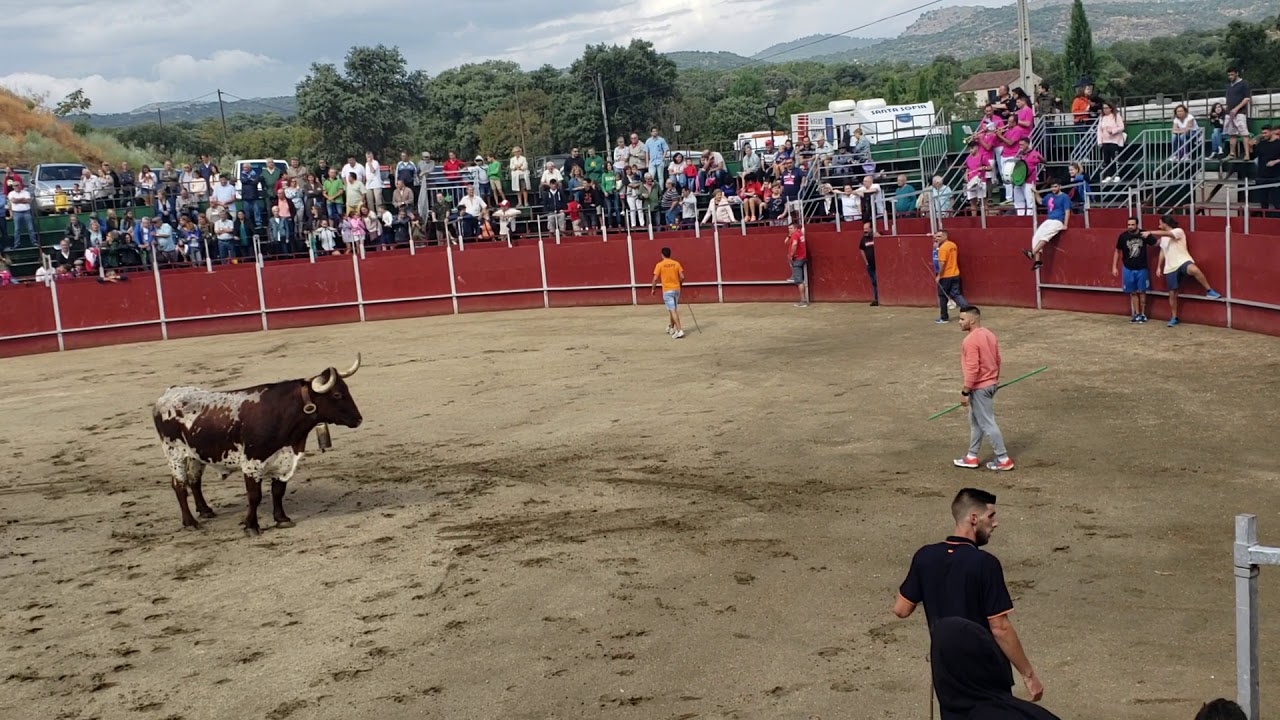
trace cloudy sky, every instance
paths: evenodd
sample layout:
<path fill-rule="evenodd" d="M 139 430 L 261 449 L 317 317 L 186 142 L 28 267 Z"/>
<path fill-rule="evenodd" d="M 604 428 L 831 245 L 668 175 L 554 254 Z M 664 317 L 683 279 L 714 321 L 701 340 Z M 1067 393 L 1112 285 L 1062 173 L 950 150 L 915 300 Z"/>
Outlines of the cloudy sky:
<path fill-rule="evenodd" d="M 51 103 L 82 87 L 93 103 L 93 112 L 124 112 L 152 102 L 190 100 L 220 89 L 244 99 L 290 94 L 314 61 L 340 63 L 351 45 L 399 45 L 411 65 L 433 74 L 450 67 L 492 58 L 515 60 L 528 69 L 547 63 L 566 67 L 590 43 L 626 44 L 632 36 L 651 40 L 659 50 L 726 50 L 749 56 L 773 44 L 821 32 L 837 32 L 921 5 L 929 0 L 883 0 L 853 12 L 848 0 L 645 0 L 637 4 L 606 0 L 570 2 L 530 2 L 526 0 L 362 0 L 356 3 L 265 0 L 60 0 L 50 3 L 0 0 L 7 51 L 0 85 L 22 92 L 47 92 Z M 920 13 L 914 12 L 853 34 L 868 36 L 895 36 Z M 960 4 L 1008 4 L 1002 0 L 943 0 L 938 6 Z"/>

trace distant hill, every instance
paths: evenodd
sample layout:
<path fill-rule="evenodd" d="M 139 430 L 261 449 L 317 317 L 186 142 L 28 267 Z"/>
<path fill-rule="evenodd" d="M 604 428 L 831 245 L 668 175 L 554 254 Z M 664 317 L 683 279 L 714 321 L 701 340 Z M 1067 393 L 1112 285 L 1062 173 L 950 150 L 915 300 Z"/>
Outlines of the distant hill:
<path fill-rule="evenodd" d="M 766 59 L 770 62 L 788 62 L 809 59 L 820 56 L 853 51 L 883 42 L 885 38 L 867 38 L 820 34 L 800 38 L 793 41 L 773 45 L 753 55 L 752 59 Z"/>
<path fill-rule="evenodd" d="M 89 125 L 96 128 L 122 128 L 152 122 L 196 122 L 207 119 L 220 117 L 220 110 L 218 101 L 202 101 L 198 102 L 165 102 L 149 104 L 124 113 L 92 114 L 88 116 Z M 224 100 L 222 109 L 228 117 L 238 114 L 254 116 L 272 113 L 288 117 L 296 115 L 296 102 L 293 96 L 272 97 L 241 100 Z"/>
<path fill-rule="evenodd" d="M 729 70 L 751 63 L 751 59 L 730 52 L 682 51 L 665 53 L 666 57 L 672 60 L 680 70 L 689 69 L 720 70 Z"/>
<path fill-rule="evenodd" d="M 928 62 L 935 56 L 945 54 L 961 59 L 1016 49 L 1017 14 L 1014 6 L 994 7 L 954 6 L 926 12 L 898 37 L 854 49 L 817 54 L 809 59 L 824 62 L 858 62 L 891 61 Z M 1096 45 L 1105 46 L 1121 40 L 1142 40 L 1192 30 L 1208 30 L 1223 27 L 1233 20 L 1260 21 L 1276 14 L 1274 0 L 1117 0 L 1108 2 L 1090 2 L 1085 5 Z M 1070 5 L 1063 0 L 1032 3 L 1030 10 L 1031 32 L 1034 46 L 1061 52 L 1069 24 Z M 826 42 L 806 49 L 821 50 Z"/>

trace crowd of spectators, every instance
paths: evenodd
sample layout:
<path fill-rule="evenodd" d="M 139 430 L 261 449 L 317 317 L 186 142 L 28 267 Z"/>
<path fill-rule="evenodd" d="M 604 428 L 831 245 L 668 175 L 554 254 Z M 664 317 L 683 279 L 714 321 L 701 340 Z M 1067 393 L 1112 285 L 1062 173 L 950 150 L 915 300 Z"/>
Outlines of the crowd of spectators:
<path fill-rule="evenodd" d="M 207 155 L 180 165 L 168 160 L 156 167 L 102 164 L 84 170 L 79 182 L 55 189 L 53 211 L 71 216 L 58 251 L 45 253 L 46 275 L 89 273 L 136 266 L 234 262 L 253 257 L 291 257 L 488 240 L 515 242 L 527 235 L 581 235 L 636 228 L 652 231 L 707 225 L 789 223 L 802 200 L 813 200 L 816 215 L 855 222 L 884 215 L 985 213 L 989 204 L 1005 205 L 1018 214 L 1033 214 L 1039 199 L 1036 187 L 1048 163 L 1036 145 L 1073 126 L 1095 133 L 1101 162 L 1088 174 L 1082 161 L 1070 164 L 1067 184 L 1077 211 L 1091 193 L 1090 175 L 1101 184 L 1120 182 L 1127 132 L 1123 116 L 1098 94 L 1089 78 L 1081 78 L 1067 113 L 1060 99 L 1041 83 L 1034 99 L 1021 89 L 1002 86 L 984 110 L 960 160 L 961 188 L 955 191 L 940 174 L 917 189 L 904 174 L 881 176 L 861 128 L 849 128 L 835 144 L 822 137 L 743 142 L 734 152 L 734 168 L 715 150 L 686 151 L 673 148 L 655 127 L 643 141 L 638 132 L 619 137 L 610 153 L 574 150 L 559 162 L 548 160 L 536 168 L 517 146 L 504 161 L 489 153 L 465 162 L 451 151 L 440 164 L 426 151 L 416 161 L 403 151 L 395 164 L 382 164 L 371 151 L 338 165 L 319 160 L 313 169 L 298 160 L 242 161 L 224 172 Z M 1257 160 L 1259 182 L 1280 182 L 1280 129 L 1263 128 L 1259 138 L 1250 137 L 1247 121 L 1251 92 L 1238 72 L 1231 68 L 1225 103 L 1216 104 L 1208 116 L 1212 154 L 1227 160 Z M 0 211 L 12 219 L 14 238 L 0 222 L 0 250 L 38 244 L 32 193 L 15 170 L 4 167 Z M 1187 159 L 1194 144 L 1207 142 L 1197 119 L 1181 104 L 1171 117 L 1170 163 Z M 1263 209 L 1280 208 L 1280 188 L 1258 191 Z"/>

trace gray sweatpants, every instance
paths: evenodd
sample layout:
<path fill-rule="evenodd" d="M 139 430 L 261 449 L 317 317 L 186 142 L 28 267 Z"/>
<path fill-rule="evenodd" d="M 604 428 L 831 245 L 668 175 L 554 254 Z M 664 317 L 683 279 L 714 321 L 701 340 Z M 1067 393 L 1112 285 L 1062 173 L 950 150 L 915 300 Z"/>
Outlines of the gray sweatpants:
<path fill-rule="evenodd" d="M 969 455 L 978 456 L 984 436 L 988 438 L 998 458 L 1006 457 L 1007 452 L 1003 437 L 994 417 L 993 400 L 998 386 L 994 384 L 988 386 L 972 390 L 969 399 L 969 413 L 971 436 Z"/>

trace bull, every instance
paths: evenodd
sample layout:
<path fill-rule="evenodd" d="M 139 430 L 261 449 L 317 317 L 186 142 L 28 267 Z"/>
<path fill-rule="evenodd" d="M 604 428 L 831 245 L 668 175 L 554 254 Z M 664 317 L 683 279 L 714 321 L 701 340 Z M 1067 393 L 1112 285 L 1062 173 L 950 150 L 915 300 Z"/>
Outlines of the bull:
<path fill-rule="evenodd" d="M 188 505 L 188 490 L 193 497 L 199 518 L 206 519 L 216 516 L 203 496 L 201 483 L 205 466 L 213 466 L 224 479 L 238 470 L 243 474 L 248 498 L 248 510 L 243 524 L 246 533 L 256 535 L 260 532 L 257 511 L 262 495 L 262 479 L 270 479 L 274 520 L 278 528 L 294 526 L 282 507 L 286 488 L 304 454 L 309 433 L 324 422 L 357 428 L 363 419 L 344 381 L 360 368 L 359 353 L 354 364 L 344 372 L 331 367 L 311 378 L 285 381 L 229 391 L 212 391 L 191 387 L 171 387 L 156 401 L 152 414 L 170 470 L 184 530 L 200 527 Z"/>

